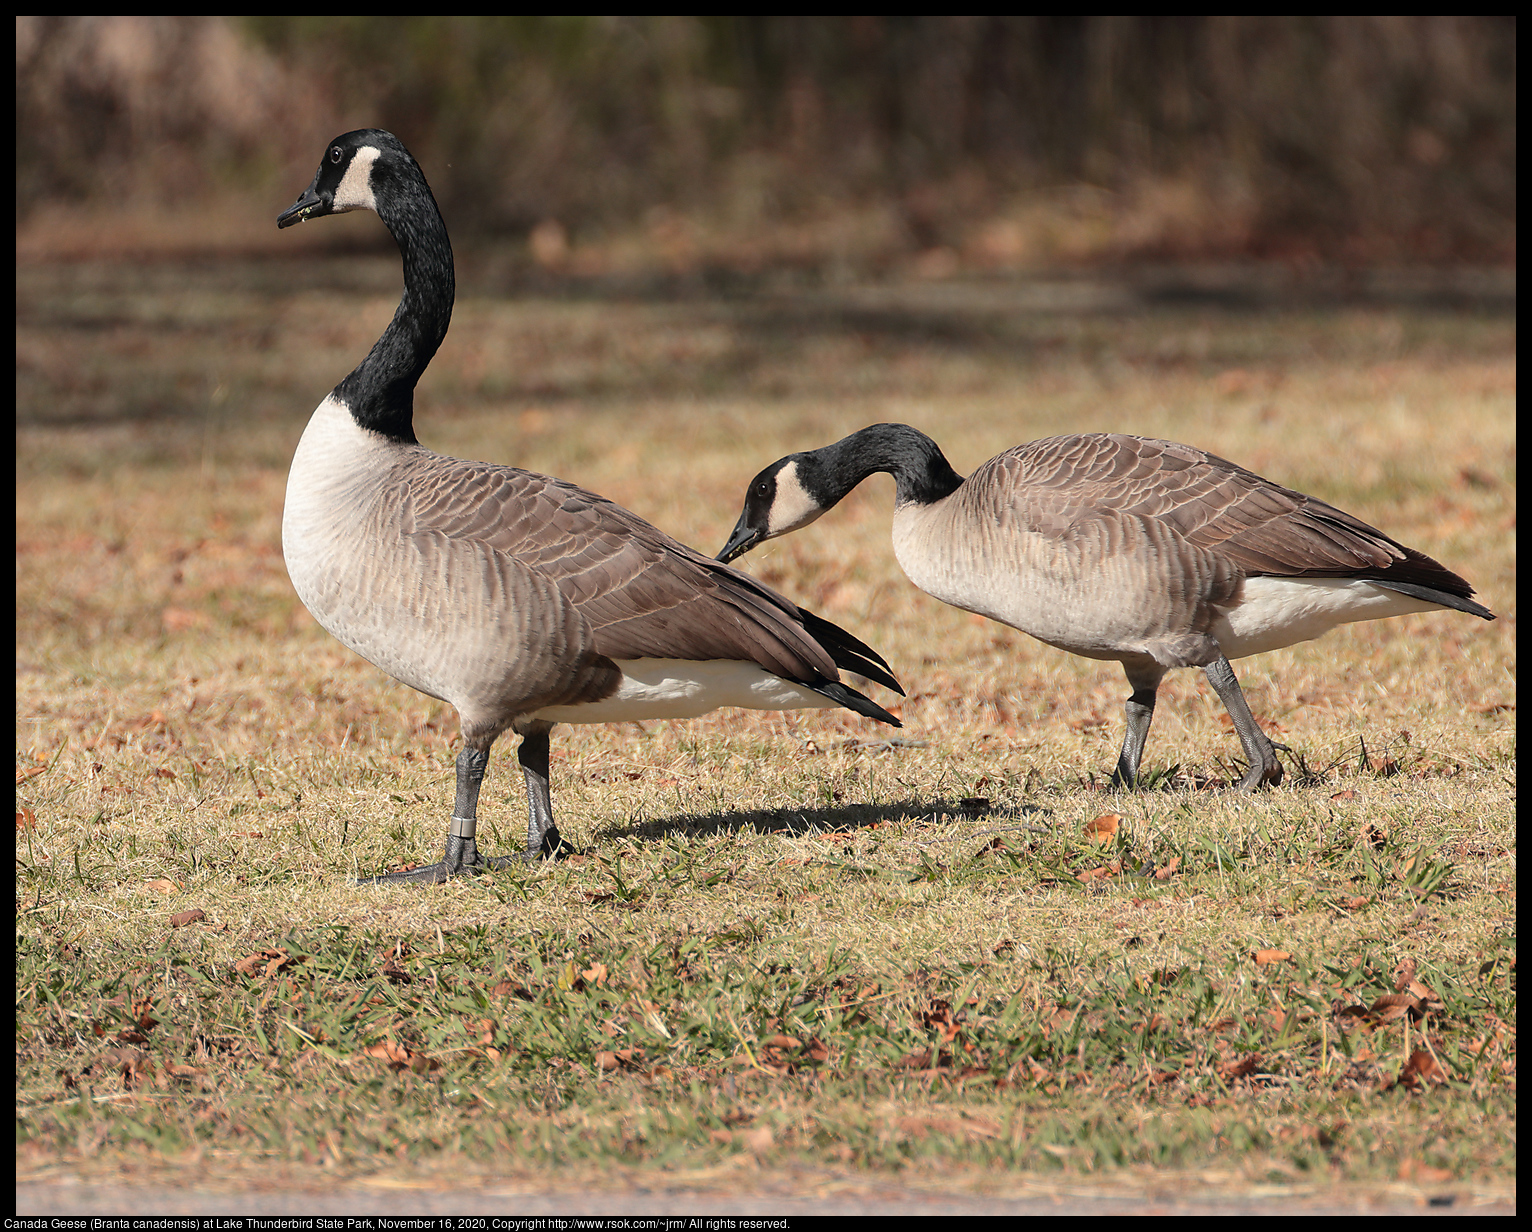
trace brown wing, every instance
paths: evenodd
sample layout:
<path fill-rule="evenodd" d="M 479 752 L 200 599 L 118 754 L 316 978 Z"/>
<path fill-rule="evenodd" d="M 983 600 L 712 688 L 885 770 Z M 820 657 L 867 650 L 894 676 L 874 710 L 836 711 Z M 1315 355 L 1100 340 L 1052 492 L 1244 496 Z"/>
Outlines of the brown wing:
<path fill-rule="evenodd" d="M 1169 526 L 1187 542 L 1230 559 L 1249 575 L 1368 578 L 1415 586 L 1464 597 L 1474 594 L 1469 583 L 1437 562 L 1326 502 L 1282 486 L 1223 459 L 1187 445 L 1121 434 L 1087 434 L 1038 440 L 1003 453 L 986 465 L 1014 471 L 1027 495 L 1018 515 L 1028 518 L 1041 533 L 1067 535 L 1072 524 L 1091 515 L 1147 518 Z"/>
<path fill-rule="evenodd" d="M 459 541 L 469 541 L 502 554 L 551 582 L 588 625 L 594 652 L 612 659 L 648 657 L 755 661 L 776 675 L 799 681 L 839 678 L 834 660 L 824 647 L 805 631 L 797 607 L 744 574 L 692 550 L 611 501 L 566 482 L 515 468 L 439 457 L 428 482 L 417 472 L 409 496 L 408 526 Z"/>

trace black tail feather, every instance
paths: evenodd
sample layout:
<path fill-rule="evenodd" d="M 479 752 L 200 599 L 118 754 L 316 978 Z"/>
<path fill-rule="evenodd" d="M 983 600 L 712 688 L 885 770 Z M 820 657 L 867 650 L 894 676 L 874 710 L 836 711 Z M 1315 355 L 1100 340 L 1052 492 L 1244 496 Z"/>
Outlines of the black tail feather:
<path fill-rule="evenodd" d="M 814 691 L 855 712 L 895 727 L 902 727 L 901 720 L 860 693 L 839 682 L 801 682 Z"/>
<path fill-rule="evenodd" d="M 887 662 L 873 649 L 844 629 L 800 607 L 798 610 L 807 631 L 828 651 L 838 667 L 867 678 L 903 696 L 905 692 L 893 675 Z"/>
<path fill-rule="evenodd" d="M 1486 620 L 1496 620 L 1495 615 L 1486 608 L 1466 597 L 1454 594 L 1429 586 L 1376 577 L 1368 577 L 1364 579 L 1374 585 L 1455 610 L 1474 615 Z"/>

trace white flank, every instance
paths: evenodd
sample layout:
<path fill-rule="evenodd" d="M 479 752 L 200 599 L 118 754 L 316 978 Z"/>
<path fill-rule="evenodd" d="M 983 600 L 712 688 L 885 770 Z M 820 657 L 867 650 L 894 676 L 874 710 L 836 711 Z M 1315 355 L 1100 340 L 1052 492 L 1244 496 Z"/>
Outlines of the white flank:
<path fill-rule="evenodd" d="M 1341 624 L 1443 609 L 1441 605 L 1378 586 L 1362 579 L 1247 577 L 1241 605 L 1223 612 L 1211 630 L 1225 656 L 1231 660 L 1315 639 Z"/>
<path fill-rule="evenodd" d="M 763 710 L 835 707 L 838 703 L 804 686 L 780 678 L 756 664 L 741 661 L 644 658 L 614 661 L 624 674 L 617 693 L 599 702 L 547 707 L 529 717 L 554 722 L 585 724 L 618 721 L 692 718 L 726 706 Z"/>

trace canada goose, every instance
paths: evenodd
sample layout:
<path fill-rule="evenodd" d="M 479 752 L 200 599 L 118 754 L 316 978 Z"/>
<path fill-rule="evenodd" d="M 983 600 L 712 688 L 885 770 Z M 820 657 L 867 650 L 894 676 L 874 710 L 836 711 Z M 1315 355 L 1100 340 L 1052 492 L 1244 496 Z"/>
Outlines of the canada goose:
<path fill-rule="evenodd" d="M 283 552 L 294 588 L 317 622 L 354 651 L 411 687 L 452 704 L 459 714 L 464 746 L 456 762 L 456 798 L 442 862 L 375 880 L 435 881 L 513 861 L 481 857 L 476 842 L 478 796 L 493 741 L 507 729 L 516 731 L 530 806 L 524 860 L 558 847 L 549 791 L 549 731 L 553 724 L 692 717 L 726 705 L 768 710 L 838 705 L 898 727 L 897 718 L 838 679 L 840 666 L 900 691 L 882 658 L 850 634 L 794 605 L 750 577 L 683 545 L 614 503 L 566 482 L 524 470 L 442 456 L 419 445 L 413 427 L 413 390 L 447 332 L 454 300 L 454 261 L 445 225 L 421 169 L 396 136 L 370 128 L 331 141 L 310 187 L 277 220 L 278 227 L 359 208 L 377 212 L 401 249 L 405 290 L 394 317 L 368 355 L 318 406 L 300 439 L 289 476 L 283 518 Z"/>
<path fill-rule="evenodd" d="M 907 425 L 879 423 L 815 451 L 792 454 L 766 467 L 751 481 L 738 522 L 718 559 L 727 563 L 767 539 L 807 526 L 874 472 L 888 472 L 897 482 L 892 538 L 899 565 L 916 586 L 946 603 L 989 617 L 1075 655 L 1122 662 L 1132 693 L 1126 704 L 1126 734 L 1113 780 L 1124 787 L 1135 783 L 1161 679 L 1170 668 L 1201 665 L 1234 722 L 1250 765 L 1239 788 L 1279 783 L 1283 772 L 1272 741 L 1256 725 L 1228 661 L 1319 637 L 1338 624 L 1447 608 L 1494 620 L 1492 613 L 1469 598 L 1475 590 L 1460 576 L 1344 512 L 1191 446 L 1129 435 L 1093 433 L 1040 439 L 1002 452 L 964 480 L 929 437 Z"/>

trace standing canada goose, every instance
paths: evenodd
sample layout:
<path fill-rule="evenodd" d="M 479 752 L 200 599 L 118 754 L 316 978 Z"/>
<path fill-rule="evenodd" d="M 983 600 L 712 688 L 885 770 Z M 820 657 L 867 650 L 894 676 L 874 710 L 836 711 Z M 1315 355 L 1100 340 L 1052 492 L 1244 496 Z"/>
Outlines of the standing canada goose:
<path fill-rule="evenodd" d="M 899 563 L 913 584 L 945 603 L 989 617 L 1075 655 L 1122 662 L 1132 693 L 1126 704 L 1126 734 L 1113 780 L 1124 787 L 1135 783 L 1161 679 L 1171 667 L 1201 666 L 1234 721 L 1250 766 L 1238 786 L 1246 791 L 1282 779 L 1275 746 L 1253 719 L 1228 661 L 1316 638 L 1339 624 L 1446 608 L 1493 620 L 1464 579 L 1347 513 L 1189 445 L 1128 435 L 1095 433 L 1048 438 L 1015 447 L 987 461 L 965 480 L 931 439 L 908 425 L 879 423 L 823 448 L 781 458 L 752 479 L 739 520 L 718 559 L 727 563 L 767 539 L 801 528 L 831 508 L 868 475 L 887 471 L 897 482 L 892 538 Z"/>
<path fill-rule="evenodd" d="M 405 290 L 393 320 L 367 356 L 319 405 L 304 431 L 291 467 L 283 518 L 283 551 L 294 588 L 320 626 L 398 680 L 457 708 L 464 743 L 456 764 L 456 798 L 442 862 L 376 880 L 432 881 L 513 861 L 481 857 L 476 844 L 477 802 L 492 742 L 507 729 L 517 732 L 529 803 L 525 860 L 558 848 L 549 792 L 549 731 L 553 724 L 692 717 L 728 705 L 768 710 L 839 705 L 898 727 L 896 717 L 838 680 L 841 667 L 900 691 L 881 656 L 845 631 L 801 609 L 751 578 L 673 540 L 629 511 L 572 484 L 521 469 L 444 457 L 419 445 L 413 427 L 413 390 L 447 332 L 454 300 L 454 266 L 447 231 L 420 167 L 397 138 L 382 130 L 357 130 L 330 142 L 310 187 L 277 219 L 278 227 L 359 208 L 377 212 L 401 249 Z"/>

